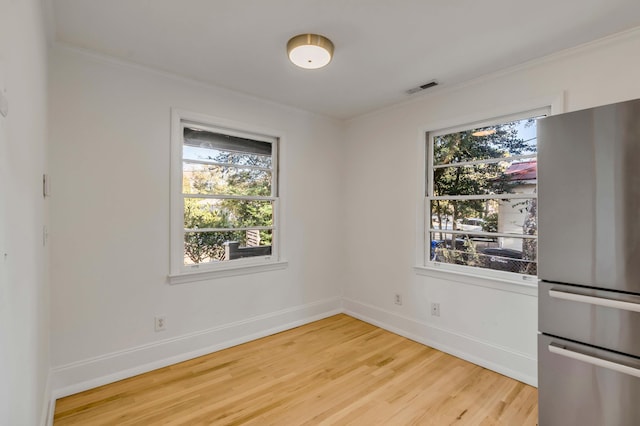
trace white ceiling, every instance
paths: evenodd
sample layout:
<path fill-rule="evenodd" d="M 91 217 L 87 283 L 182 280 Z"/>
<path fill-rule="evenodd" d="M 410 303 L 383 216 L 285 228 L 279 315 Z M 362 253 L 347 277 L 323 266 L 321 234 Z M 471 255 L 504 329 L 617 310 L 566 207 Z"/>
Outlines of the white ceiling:
<path fill-rule="evenodd" d="M 47 0 L 50 4 L 55 42 L 82 48 L 266 99 L 339 118 L 348 118 L 409 99 L 406 90 L 436 78 L 443 86 L 449 86 L 640 25 L 640 0 L 539 0 L 534 2 L 518 0 L 373 0 Z M 289 37 L 306 32 L 323 34 L 335 43 L 335 57 L 328 67 L 318 70 L 302 70 L 288 62 L 285 47 Z"/>

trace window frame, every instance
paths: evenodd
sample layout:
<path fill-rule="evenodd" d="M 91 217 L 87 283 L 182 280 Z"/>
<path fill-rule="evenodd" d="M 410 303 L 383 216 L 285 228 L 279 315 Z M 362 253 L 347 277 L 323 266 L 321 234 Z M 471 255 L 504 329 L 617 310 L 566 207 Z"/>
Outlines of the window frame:
<path fill-rule="evenodd" d="M 281 243 L 280 238 L 281 206 L 281 164 L 280 157 L 283 133 L 272 129 L 242 123 L 198 113 L 172 108 L 171 113 L 171 170 L 170 199 L 171 203 L 170 220 L 170 264 L 169 283 L 174 284 L 280 269 L 287 267 L 287 262 L 281 259 Z M 273 203 L 272 245 L 271 254 L 224 261 L 188 265 L 184 265 L 184 198 L 202 198 L 195 194 L 182 194 L 183 166 L 183 130 L 185 126 L 234 136 L 247 138 L 272 144 L 272 187 L 270 196 L 258 197 Z"/>
<path fill-rule="evenodd" d="M 431 184 L 427 179 L 431 177 L 428 161 L 433 158 L 433 144 L 426 138 L 439 134 L 445 134 L 512 120 L 535 116 L 536 114 L 549 116 L 564 112 L 564 91 L 555 95 L 547 96 L 513 105 L 457 118 L 436 122 L 422 126 L 417 130 L 419 183 L 417 188 L 415 258 L 414 272 L 419 275 L 442 279 L 452 279 L 460 283 L 492 288 L 535 296 L 538 278 L 535 276 L 463 265 L 447 264 L 440 262 L 434 262 L 429 259 L 430 251 L 427 247 L 430 240 L 430 209 L 427 196 L 427 185 Z"/>

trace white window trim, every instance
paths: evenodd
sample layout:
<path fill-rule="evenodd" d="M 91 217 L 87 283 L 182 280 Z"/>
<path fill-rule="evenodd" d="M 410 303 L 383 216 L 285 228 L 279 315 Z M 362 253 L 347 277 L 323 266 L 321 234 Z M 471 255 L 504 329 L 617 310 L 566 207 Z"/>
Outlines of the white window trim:
<path fill-rule="evenodd" d="M 454 119 L 426 124 L 419 129 L 417 138 L 418 150 L 418 176 L 416 212 L 415 274 L 437 278 L 444 278 L 449 277 L 453 280 L 467 284 L 495 287 L 487 283 L 492 282 L 502 288 L 516 286 L 510 291 L 523 292 L 527 294 L 531 292 L 531 286 L 538 282 L 536 277 L 509 272 L 427 261 L 426 240 L 428 236 L 428 229 L 426 225 L 426 206 L 425 199 L 428 168 L 426 160 L 427 148 L 430 144 L 425 140 L 425 135 L 437 133 L 443 131 L 450 132 L 458 130 L 465 130 L 477 124 L 493 121 L 497 118 L 507 118 L 531 111 L 546 110 L 549 115 L 561 114 L 565 110 L 564 91 L 556 95 L 540 98 L 517 104 Z"/>
<path fill-rule="evenodd" d="M 437 263 L 437 265 L 428 267 L 424 266 L 417 266 L 413 268 L 417 275 L 464 283 L 464 284 L 496 289 L 509 292 L 522 294 L 530 296 L 537 296 L 537 292 L 538 278 L 530 275 L 521 275 L 522 281 L 518 281 L 513 278 L 514 273 L 487 269 L 488 273 L 482 274 L 477 274 L 478 268 L 461 265 L 454 265 L 460 267 L 455 270 L 446 269 L 447 264 Z"/>
<path fill-rule="evenodd" d="M 170 272 L 167 279 L 170 284 L 177 284 L 282 269 L 288 267 L 288 262 L 282 258 L 283 246 L 281 239 L 282 232 L 281 228 L 282 216 L 281 202 L 282 198 L 282 149 L 284 137 L 284 133 L 280 131 L 179 109 L 171 108 L 171 129 L 170 216 Z M 182 188 L 182 150 L 183 143 L 182 126 L 183 122 L 200 123 L 205 127 L 209 126 L 224 129 L 227 134 L 255 135 L 256 140 L 261 140 L 260 135 L 266 135 L 271 139 L 275 138 L 279 141 L 275 146 L 273 169 L 276 170 L 278 194 L 274 199 L 274 222 L 272 255 L 246 258 L 229 261 L 189 266 L 184 266 L 184 210 Z"/>

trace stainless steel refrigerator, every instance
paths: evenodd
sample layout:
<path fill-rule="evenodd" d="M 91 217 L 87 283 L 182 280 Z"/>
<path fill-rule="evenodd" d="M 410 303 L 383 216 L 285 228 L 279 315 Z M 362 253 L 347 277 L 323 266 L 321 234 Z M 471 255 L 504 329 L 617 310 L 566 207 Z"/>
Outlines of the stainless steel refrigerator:
<path fill-rule="evenodd" d="M 640 99 L 548 117 L 538 120 L 538 204 L 539 320 L 538 353 L 539 421 L 540 426 L 598 425 L 603 426 L 640 425 Z"/>

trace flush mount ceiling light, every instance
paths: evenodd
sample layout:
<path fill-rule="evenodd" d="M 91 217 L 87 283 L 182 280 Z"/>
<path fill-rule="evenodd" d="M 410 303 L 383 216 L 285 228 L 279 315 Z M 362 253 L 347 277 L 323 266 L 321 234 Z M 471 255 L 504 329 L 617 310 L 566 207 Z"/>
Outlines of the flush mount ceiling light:
<path fill-rule="evenodd" d="M 302 68 L 309 69 L 315 69 L 323 67 L 331 61 L 334 50 L 334 45 L 329 39 L 321 35 L 313 34 L 300 34 L 290 39 L 287 44 L 287 53 L 292 63 Z"/>

